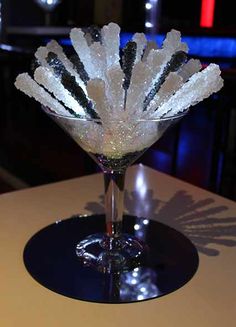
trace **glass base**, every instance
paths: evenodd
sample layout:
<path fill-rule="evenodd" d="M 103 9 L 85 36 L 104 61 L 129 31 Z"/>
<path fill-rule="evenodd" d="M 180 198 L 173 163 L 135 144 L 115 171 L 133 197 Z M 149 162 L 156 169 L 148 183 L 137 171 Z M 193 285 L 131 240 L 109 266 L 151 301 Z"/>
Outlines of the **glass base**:
<path fill-rule="evenodd" d="M 92 215 L 87 217 L 79 216 L 59 221 L 44 228 L 31 237 L 25 246 L 23 258 L 25 266 L 31 276 L 43 286 L 59 294 L 75 299 L 100 303 L 120 303 L 137 302 L 160 297 L 175 291 L 184 285 L 193 277 L 197 270 L 199 261 L 196 248 L 184 235 L 170 227 L 152 220 L 125 215 L 123 222 L 123 231 L 129 235 L 141 238 L 148 246 L 148 254 L 145 263 L 131 270 L 118 273 L 102 273 L 81 263 L 75 252 L 76 246 L 80 240 L 85 240 L 86 236 L 105 232 L 105 215 Z"/>
<path fill-rule="evenodd" d="M 147 252 L 147 246 L 142 242 L 135 237 L 131 235 L 127 234 L 123 234 L 120 236 L 115 238 L 109 237 L 107 234 L 102 233 L 90 235 L 86 238 L 78 243 L 76 247 L 76 253 L 78 257 L 85 266 L 90 266 L 99 271 L 105 273 L 111 273 L 126 271 L 131 270 L 139 266 L 144 263 Z"/>

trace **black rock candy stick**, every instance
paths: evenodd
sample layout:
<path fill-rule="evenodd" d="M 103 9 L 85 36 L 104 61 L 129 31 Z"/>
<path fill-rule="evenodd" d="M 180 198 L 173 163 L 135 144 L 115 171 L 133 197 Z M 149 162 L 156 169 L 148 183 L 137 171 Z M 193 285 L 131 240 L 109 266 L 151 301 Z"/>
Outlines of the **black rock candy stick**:
<path fill-rule="evenodd" d="M 73 66 L 73 67 L 79 75 L 81 79 L 84 83 L 86 86 L 89 79 L 89 78 L 88 74 L 85 69 L 83 64 L 78 55 L 77 54 L 70 57 L 70 61 L 72 62 Z"/>
<path fill-rule="evenodd" d="M 169 74 L 170 72 L 174 72 L 178 70 L 186 60 L 187 58 L 187 54 L 183 51 L 178 51 L 174 54 L 173 54 L 171 58 L 164 68 L 162 73 L 160 77 L 148 94 L 145 99 L 144 102 L 144 111 L 148 109 L 147 108 L 151 101 L 153 99 L 160 89 L 161 86 L 164 82 L 166 78 Z"/>
<path fill-rule="evenodd" d="M 46 60 L 53 70 L 55 75 L 59 77 L 60 77 L 62 85 L 68 90 L 76 101 L 83 107 L 85 111 L 89 116 L 90 117 L 94 119 L 98 119 L 99 118 L 93 107 L 92 102 L 88 100 L 88 99 L 82 88 L 76 83 L 76 81 L 75 77 L 70 74 L 65 68 L 61 61 L 58 59 L 57 55 L 51 52 L 49 52 L 47 57 Z"/>
<path fill-rule="evenodd" d="M 123 51 L 122 64 L 122 68 L 125 75 L 123 85 L 123 86 L 126 91 L 129 87 L 133 68 L 136 56 L 137 45 L 136 42 L 129 41 L 126 45 Z"/>

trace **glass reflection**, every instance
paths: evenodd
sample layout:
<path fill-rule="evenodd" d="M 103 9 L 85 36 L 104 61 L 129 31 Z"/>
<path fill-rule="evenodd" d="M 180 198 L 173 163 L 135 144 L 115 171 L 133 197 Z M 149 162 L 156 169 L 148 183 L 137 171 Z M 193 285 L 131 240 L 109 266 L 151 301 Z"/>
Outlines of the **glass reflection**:
<path fill-rule="evenodd" d="M 160 292 L 157 287 L 157 273 L 150 268 L 138 267 L 132 271 L 120 274 L 120 300 L 124 302 L 135 301 L 139 301 L 147 299 L 154 298 L 160 295 Z"/>

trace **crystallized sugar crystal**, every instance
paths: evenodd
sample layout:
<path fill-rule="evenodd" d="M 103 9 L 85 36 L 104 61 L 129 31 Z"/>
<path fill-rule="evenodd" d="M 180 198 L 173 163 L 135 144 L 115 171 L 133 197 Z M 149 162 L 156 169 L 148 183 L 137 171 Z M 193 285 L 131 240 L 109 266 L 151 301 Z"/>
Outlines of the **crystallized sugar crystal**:
<path fill-rule="evenodd" d="M 97 114 L 96 113 L 93 109 L 92 103 L 91 102 L 87 97 L 84 91 L 76 82 L 76 81 L 75 77 L 70 74 L 65 68 L 61 61 L 58 59 L 57 55 L 53 53 L 49 53 L 47 58 L 46 58 L 49 65 L 53 70 L 55 75 L 59 78 L 60 78 L 61 83 L 64 87 L 71 95 L 80 105 L 84 110 L 88 116 L 89 117 L 94 118 L 98 118 Z"/>
<path fill-rule="evenodd" d="M 89 79 L 88 73 L 86 71 L 82 62 L 78 56 L 76 55 L 70 57 L 70 60 L 73 65 L 74 70 L 76 70 L 76 71 L 79 75 L 84 84 L 86 85 Z"/>
<path fill-rule="evenodd" d="M 122 64 L 122 68 L 125 75 L 124 78 L 123 86 L 126 91 L 129 88 L 132 72 L 136 57 L 137 46 L 136 42 L 131 42 L 129 41 L 126 45 L 123 51 Z"/>
<path fill-rule="evenodd" d="M 124 104 L 125 92 L 123 86 L 124 74 L 120 67 L 119 66 L 115 66 L 108 69 L 107 68 L 106 75 L 106 95 L 108 99 L 110 104 L 111 104 L 110 109 L 114 118 L 118 119 L 124 110 Z"/>
<path fill-rule="evenodd" d="M 104 44 L 106 55 L 107 64 L 107 68 L 108 68 L 114 65 L 119 65 L 120 55 L 119 57 L 120 40 L 119 36 L 120 32 L 120 28 L 117 24 L 111 23 L 106 26 L 103 27 L 101 32 L 102 38 L 102 43 Z"/>
<path fill-rule="evenodd" d="M 163 43 L 163 48 L 166 52 L 168 54 L 172 56 L 173 54 L 174 53 L 178 51 L 183 51 L 187 53 L 188 51 L 188 47 L 186 43 L 181 42 L 181 33 L 178 31 L 172 29 L 171 31 L 167 33 L 166 38 Z"/>
<path fill-rule="evenodd" d="M 139 119 L 140 118 L 143 112 L 143 106 L 139 104 L 143 104 L 149 87 L 151 83 L 152 76 L 150 68 L 142 62 L 139 61 L 134 65 L 130 84 L 127 94 L 126 109 L 130 114 L 131 120 L 132 118 L 134 113 L 138 114 Z"/>
<path fill-rule="evenodd" d="M 80 85 L 80 87 L 84 88 L 84 84 L 79 75 L 73 67 L 73 65 L 69 59 L 68 59 L 63 50 L 61 46 L 54 40 L 51 40 L 47 45 L 47 47 L 48 51 L 53 53 L 57 55 L 58 59 L 61 61 L 65 68 L 70 74 L 76 78 L 76 82 Z"/>
<path fill-rule="evenodd" d="M 39 67 L 35 70 L 34 77 L 35 81 L 43 86 L 47 89 L 59 100 L 63 102 L 65 106 L 69 108 L 76 114 L 82 117 L 85 117 L 85 113 L 84 111 L 79 104 L 71 95 L 68 90 L 64 88 L 64 87 L 60 81 L 60 79 L 56 77 L 55 76 L 51 71 L 44 67 Z"/>
<path fill-rule="evenodd" d="M 180 32 L 172 29 L 167 35 L 161 48 L 154 41 L 147 41 L 144 33 L 135 33 L 131 41 L 127 42 L 124 48 L 120 50 L 120 28 L 117 24 L 111 23 L 101 29 L 95 26 L 83 30 L 79 28 L 72 28 L 70 35 L 75 54 L 68 58 L 60 45 L 55 41 L 51 41 L 44 47 L 39 47 L 35 55 L 40 66 L 34 72 L 34 79 L 25 73 L 18 76 L 15 83 L 16 87 L 48 108 L 54 113 L 73 118 L 81 118 L 85 120 L 71 119 L 61 119 L 61 124 L 86 151 L 103 154 L 113 158 L 118 158 L 130 152 L 141 151 L 150 146 L 164 131 L 171 123 L 172 119 L 166 120 L 164 125 L 160 119 L 169 117 L 184 112 L 190 107 L 219 90 L 223 85 L 219 67 L 215 64 L 211 64 L 203 70 L 199 60 L 187 58 L 188 46 L 182 42 Z"/>
<path fill-rule="evenodd" d="M 73 28 L 70 33 L 70 39 L 71 37 L 72 44 L 80 59 L 83 63 L 86 71 L 87 71 L 89 78 L 93 78 L 95 68 L 93 64 L 93 61 L 90 55 L 90 49 L 85 38 L 84 39 L 84 34 L 82 30 L 78 28 Z"/>
<path fill-rule="evenodd" d="M 153 99 L 150 103 L 149 109 L 147 112 L 147 117 L 149 117 L 156 111 L 158 107 L 167 101 L 183 84 L 183 80 L 181 76 L 176 73 L 172 72 L 168 75 L 168 76 L 165 81 L 162 85 L 158 93 L 155 95 Z"/>
<path fill-rule="evenodd" d="M 108 101 L 105 92 L 105 83 L 103 80 L 99 79 L 93 79 L 88 82 L 87 87 L 88 96 L 94 101 L 98 115 L 102 119 L 104 123 L 109 123 L 109 122 L 112 118 L 109 102 Z"/>
<path fill-rule="evenodd" d="M 55 111 L 56 113 L 64 115 L 68 115 L 68 113 L 62 105 L 47 92 L 34 81 L 27 73 L 24 73 L 17 76 L 15 83 L 16 88 L 17 88 L 23 92 L 30 97 L 32 97 L 43 105 Z"/>
<path fill-rule="evenodd" d="M 188 62 L 179 69 L 178 74 L 182 77 L 183 81 L 184 82 L 185 82 L 194 74 L 200 71 L 202 67 L 201 62 L 199 60 L 195 59 L 190 59 Z"/>
<path fill-rule="evenodd" d="M 146 61 L 147 58 L 151 50 L 156 50 L 158 48 L 156 42 L 152 41 L 148 41 L 150 42 L 147 42 L 146 49 L 145 47 L 144 52 L 142 57 L 142 61 Z"/>
<path fill-rule="evenodd" d="M 101 78 L 104 80 L 105 73 L 107 68 L 107 65 L 106 60 L 107 62 L 105 47 L 101 44 L 98 42 L 94 42 L 90 47 L 90 52 L 91 56 L 93 59 L 93 63 L 96 68 L 95 72 L 94 73 L 93 78 Z"/>
<path fill-rule="evenodd" d="M 156 111 L 155 117 L 160 117 L 164 114 L 173 115 L 179 112 L 183 111 L 191 106 L 196 104 L 209 96 L 213 93 L 219 91 L 223 85 L 223 81 L 220 77 L 220 70 L 218 66 L 219 65 L 211 64 L 201 72 L 200 72 L 193 75 L 188 82 L 187 82 L 166 102 L 158 109 Z"/>
<path fill-rule="evenodd" d="M 141 60 L 143 54 L 147 44 L 147 41 L 145 35 L 142 33 L 135 33 L 132 39 L 137 45 L 136 55 L 135 62 L 137 62 Z"/>
<path fill-rule="evenodd" d="M 178 69 L 186 59 L 186 54 L 182 51 L 178 51 L 174 54 L 173 54 L 171 58 L 166 64 L 163 68 L 160 75 L 159 76 L 158 80 L 154 83 L 153 87 L 149 92 L 145 99 L 144 104 L 144 110 L 147 110 L 147 108 L 151 101 L 158 92 L 160 90 L 161 86 L 164 82 L 167 77 L 170 73 L 171 72 L 178 70 Z"/>
<path fill-rule="evenodd" d="M 35 56 L 39 63 L 40 64 L 45 67 L 49 66 L 48 65 L 46 59 L 47 55 L 48 57 L 48 52 L 49 52 L 47 48 L 45 47 L 39 47 L 36 52 L 35 55 Z"/>

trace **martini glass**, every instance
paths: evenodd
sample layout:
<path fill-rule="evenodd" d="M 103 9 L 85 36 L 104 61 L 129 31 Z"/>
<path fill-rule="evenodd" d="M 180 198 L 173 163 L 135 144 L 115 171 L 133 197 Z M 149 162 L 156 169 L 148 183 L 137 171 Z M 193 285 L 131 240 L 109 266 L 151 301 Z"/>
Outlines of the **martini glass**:
<path fill-rule="evenodd" d="M 125 179 L 125 174 L 128 167 L 139 157 L 154 143 L 159 139 L 168 128 L 182 118 L 186 112 L 172 116 L 166 116 L 159 119 L 148 119 L 123 121 L 117 120 L 105 122 L 99 119 L 86 119 L 76 118 L 55 113 L 47 108 L 43 107 L 44 111 L 74 139 L 93 159 L 99 165 L 103 172 L 105 189 L 105 202 L 106 232 L 89 235 L 84 239 L 78 242 L 75 250 L 79 259 L 84 265 L 93 267 L 98 270 L 105 273 L 126 271 L 131 270 L 144 263 L 148 254 L 148 248 L 144 242 L 134 236 L 122 232 L 123 202 Z"/>

